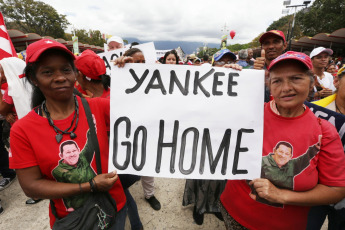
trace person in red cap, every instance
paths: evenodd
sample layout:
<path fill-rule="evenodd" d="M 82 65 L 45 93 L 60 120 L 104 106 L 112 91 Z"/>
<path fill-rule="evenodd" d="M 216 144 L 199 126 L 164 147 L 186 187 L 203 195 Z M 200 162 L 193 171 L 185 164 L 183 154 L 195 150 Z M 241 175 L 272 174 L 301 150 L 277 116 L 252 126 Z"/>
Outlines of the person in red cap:
<path fill-rule="evenodd" d="M 260 37 L 259 42 L 260 40 L 262 50 L 261 51 L 261 56 L 256 58 L 254 62 L 253 68 L 255 69 L 262 70 L 262 69 L 267 70 L 267 68 L 270 64 L 272 60 L 276 58 L 283 53 L 287 46 L 284 33 L 282 31 L 276 30 L 272 30 L 265 33 Z M 268 102 L 270 99 L 270 93 L 268 88 L 266 84 L 265 91 L 265 102 Z M 265 72 L 266 80 L 269 73 Z"/>
<path fill-rule="evenodd" d="M 10 167 L 16 171 L 21 187 L 27 196 L 53 200 L 54 204 L 49 207 L 50 224 L 52 228 L 57 218 L 62 218 L 70 214 L 71 209 L 64 202 L 65 198 L 86 198 L 91 196 L 91 191 L 108 192 L 116 202 L 117 210 L 105 214 L 112 216 L 116 213 L 116 219 L 112 229 L 124 229 L 126 214 L 126 198 L 116 171 L 108 173 L 109 142 L 107 134 L 110 123 L 110 100 L 102 98 L 87 98 L 97 132 L 101 162 L 102 174 L 97 175 L 96 162 L 79 157 L 73 166 L 59 157 L 63 143 L 70 141 L 83 148 L 88 146 L 86 155 L 92 159 L 96 148 L 88 141 L 89 126 L 81 98 L 73 94 L 77 73 L 74 63 L 75 55 L 59 42 L 43 39 L 28 45 L 25 73 L 28 80 L 33 86 L 32 100 L 33 108 L 26 116 L 14 123 L 10 135 Z M 71 175 L 64 181 L 58 181 L 53 174 L 54 169 L 63 164 L 67 167 L 59 172 Z M 90 166 L 95 174 L 85 173 Z M 71 207 L 75 209 L 84 203 L 80 203 Z M 103 225 L 110 223 L 98 222 Z M 97 213 L 101 216 L 106 213 Z M 52 209 L 56 211 L 53 215 Z"/>
<path fill-rule="evenodd" d="M 261 177 L 251 181 L 239 180 L 229 180 L 221 197 L 220 209 L 224 218 L 226 229 L 276 229 L 285 230 L 292 229 L 299 230 L 306 229 L 309 206 L 336 203 L 345 197 L 345 157 L 341 141 L 335 127 L 325 120 L 318 119 L 304 103 L 314 82 L 311 59 L 303 53 L 289 51 L 273 60 L 268 67 L 269 75 L 269 86 L 274 100 L 265 104 L 264 113 L 264 127 Z M 278 143 L 284 143 L 283 147 Z M 301 166 L 304 170 L 298 170 Z"/>
<path fill-rule="evenodd" d="M 106 74 L 106 69 L 105 65 L 104 60 L 91 50 L 86 50 L 82 52 L 80 56 L 76 57 L 75 65 L 78 70 L 77 80 L 83 90 L 87 92 L 89 96 L 94 97 L 110 98 L 110 76 Z"/>

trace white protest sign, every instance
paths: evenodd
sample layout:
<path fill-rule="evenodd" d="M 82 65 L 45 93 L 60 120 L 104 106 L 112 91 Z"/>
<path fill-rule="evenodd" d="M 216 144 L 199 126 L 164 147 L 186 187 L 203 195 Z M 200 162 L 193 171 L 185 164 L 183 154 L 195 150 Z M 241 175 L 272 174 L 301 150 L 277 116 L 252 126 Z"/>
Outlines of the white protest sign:
<path fill-rule="evenodd" d="M 169 51 L 172 51 L 170 50 L 156 50 L 157 59 L 158 59 L 162 57 L 164 57 L 165 53 Z"/>
<path fill-rule="evenodd" d="M 123 55 L 129 48 L 130 47 L 125 47 L 125 48 L 99 53 L 98 54 L 104 61 L 106 66 L 106 70 L 108 75 L 111 75 L 111 69 L 115 66 L 110 62 Z M 148 42 L 150 43 L 146 43 L 134 46 L 133 48 L 137 48 L 141 50 L 143 53 L 145 58 L 145 62 L 149 64 L 151 64 L 155 63 L 157 59 L 155 47 L 153 42 Z"/>
<path fill-rule="evenodd" d="M 248 70 L 236 71 L 231 69 L 181 65 L 168 65 L 128 64 L 123 68 L 113 68 L 111 86 L 111 121 L 109 171 L 116 169 L 119 173 L 123 173 L 159 177 L 201 179 L 251 179 L 260 177 L 263 133 L 264 85 L 264 71 Z"/>

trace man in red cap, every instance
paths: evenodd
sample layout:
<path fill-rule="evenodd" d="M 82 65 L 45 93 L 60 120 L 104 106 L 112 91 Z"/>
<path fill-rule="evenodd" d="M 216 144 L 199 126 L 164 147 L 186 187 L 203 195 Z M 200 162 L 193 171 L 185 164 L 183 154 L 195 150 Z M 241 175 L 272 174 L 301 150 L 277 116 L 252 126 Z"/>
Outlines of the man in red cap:
<path fill-rule="evenodd" d="M 261 57 L 257 57 L 255 61 L 254 60 L 254 64 L 253 68 L 258 70 L 267 69 L 271 62 L 273 60 L 282 54 L 285 49 L 286 49 L 287 45 L 285 38 L 285 36 L 283 32 L 278 30 L 272 30 L 265 33 L 261 36 L 259 40 L 261 44 L 262 49 L 261 52 Z M 270 94 L 269 90 L 266 85 L 265 88 L 265 102 L 268 102 L 270 99 Z M 264 76 L 268 76 L 267 71 L 266 71 Z"/>
<path fill-rule="evenodd" d="M 259 40 L 261 44 L 262 49 L 261 53 L 261 57 L 259 57 L 255 60 L 254 65 L 254 69 L 266 69 L 263 67 L 268 67 L 271 62 L 274 59 L 283 53 L 287 46 L 286 40 L 283 32 L 278 30 L 272 30 L 265 33 L 261 36 Z"/>

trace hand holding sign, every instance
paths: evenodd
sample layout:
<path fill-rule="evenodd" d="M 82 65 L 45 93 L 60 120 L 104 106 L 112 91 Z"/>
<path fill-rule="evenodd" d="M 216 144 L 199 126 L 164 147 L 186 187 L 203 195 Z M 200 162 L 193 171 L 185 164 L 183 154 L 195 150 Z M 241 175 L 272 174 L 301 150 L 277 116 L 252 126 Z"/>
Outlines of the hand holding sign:
<path fill-rule="evenodd" d="M 132 57 L 126 56 L 122 56 L 118 58 L 111 62 L 115 63 L 113 64 L 119 67 L 124 67 L 125 65 L 125 63 L 134 63 L 134 61 Z"/>
<path fill-rule="evenodd" d="M 227 68 L 231 68 L 232 69 L 241 71 L 242 70 L 242 66 L 241 66 L 237 64 L 226 64 L 222 67 Z"/>
<path fill-rule="evenodd" d="M 262 70 L 265 64 L 265 51 L 263 48 L 261 51 L 261 57 L 257 57 L 255 61 L 254 62 L 254 69 Z"/>

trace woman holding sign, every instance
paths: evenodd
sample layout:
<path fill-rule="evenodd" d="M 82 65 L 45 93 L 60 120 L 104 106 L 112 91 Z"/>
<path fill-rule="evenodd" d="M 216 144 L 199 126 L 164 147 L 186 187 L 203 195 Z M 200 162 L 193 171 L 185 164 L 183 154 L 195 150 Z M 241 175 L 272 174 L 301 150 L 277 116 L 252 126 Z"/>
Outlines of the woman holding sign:
<path fill-rule="evenodd" d="M 90 215 L 87 219 L 92 219 L 105 229 L 124 229 L 126 214 L 126 198 L 116 172 L 108 172 L 109 145 L 107 136 L 110 120 L 110 109 L 109 100 L 100 98 L 87 99 L 90 108 L 95 126 L 97 133 L 91 131 L 81 98 L 73 94 L 77 73 L 74 63 L 75 57 L 65 46 L 58 42 L 44 39 L 28 45 L 25 73 L 28 80 L 34 87 L 32 101 L 34 109 L 24 117 L 16 122 L 11 130 L 11 148 L 10 167 L 16 170 L 20 184 L 27 196 L 48 199 L 52 200 L 49 213 L 51 227 L 56 223 L 67 219 L 71 221 L 70 215 L 74 217 L 79 211 L 94 207 L 83 205 L 98 194 L 109 192 L 110 196 L 116 201 L 116 208 L 112 205 L 111 211 L 104 212 L 101 208 L 98 212 L 102 219 L 98 221 L 97 216 Z M 95 152 L 99 153 L 101 161 L 101 173 L 97 173 L 96 161 L 94 160 Z M 113 226 L 108 220 L 109 217 L 116 222 Z M 99 151 L 95 147 L 98 141 Z"/>
<path fill-rule="evenodd" d="M 334 205 L 323 205 L 312 207 L 309 213 L 308 218 L 308 222 L 307 229 L 320 229 L 324 222 L 327 215 L 328 217 L 328 230 L 337 229 L 341 229 L 345 228 L 345 199 L 344 199 Z M 345 76 L 345 67 L 342 67 L 338 72 L 334 79 L 334 85 L 336 89 L 336 93 L 332 95 L 318 101 L 312 102 L 315 104 L 321 106 L 338 113 L 345 115 Z"/>
<path fill-rule="evenodd" d="M 345 197 L 345 158 L 340 138 L 334 127 L 329 122 L 317 118 L 304 104 L 309 92 L 313 86 L 313 75 L 311 71 L 312 65 L 310 58 L 302 53 L 289 51 L 273 60 L 268 68 L 269 72 L 269 82 L 270 90 L 274 100 L 265 104 L 264 115 L 264 133 L 261 178 L 255 179 L 249 182 L 242 180 L 229 180 L 221 197 L 220 208 L 224 218 L 226 229 L 306 229 L 309 206 L 329 204 L 338 202 Z"/>

